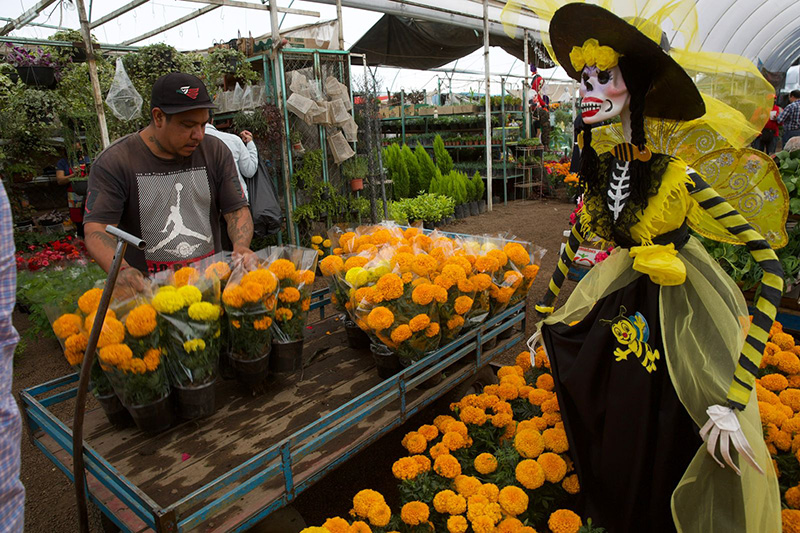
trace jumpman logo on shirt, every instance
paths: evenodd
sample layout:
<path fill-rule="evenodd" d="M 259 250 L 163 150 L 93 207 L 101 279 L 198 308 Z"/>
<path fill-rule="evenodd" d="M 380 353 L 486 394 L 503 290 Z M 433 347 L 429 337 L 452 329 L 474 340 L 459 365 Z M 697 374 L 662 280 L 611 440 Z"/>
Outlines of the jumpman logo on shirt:
<path fill-rule="evenodd" d="M 165 246 L 179 236 L 193 237 L 208 243 L 212 240 L 212 236 L 205 236 L 186 227 L 180 212 L 180 196 L 183 185 L 178 183 L 174 185 L 177 192 L 176 204 L 170 207 L 170 213 L 162 233 L 166 233 L 170 225 L 172 225 L 172 230 L 167 237 L 149 251 L 154 252 Z M 200 246 L 198 245 L 190 245 L 182 241 L 175 250 L 170 250 L 183 256 L 187 256 Z"/>

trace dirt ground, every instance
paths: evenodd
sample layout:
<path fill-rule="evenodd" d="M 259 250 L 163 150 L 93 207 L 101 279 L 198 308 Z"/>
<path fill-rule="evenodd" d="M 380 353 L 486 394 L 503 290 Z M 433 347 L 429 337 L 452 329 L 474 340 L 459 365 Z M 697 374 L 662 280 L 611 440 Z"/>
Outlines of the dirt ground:
<path fill-rule="evenodd" d="M 346 514 L 350 508 L 352 496 L 364 487 L 385 492 L 390 502 L 396 498 L 396 485 L 390 473 L 392 462 L 404 452 L 399 444 L 403 434 L 433 419 L 436 413 L 446 409 L 446 400 L 421 413 L 393 432 L 388 434 L 298 497 L 294 505 L 309 525 L 319 525 L 326 517 Z M 489 234 L 506 233 L 531 242 L 548 250 L 542 261 L 540 273 L 529 295 L 529 310 L 542 297 L 557 262 L 563 229 L 567 229 L 572 204 L 553 201 L 520 201 L 498 206 L 492 212 L 458 221 L 446 227 L 448 231 L 469 234 Z M 23 427 L 21 479 L 26 488 L 25 531 L 59 533 L 77 531 L 77 523 L 73 486 L 29 439 L 27 429 Z M 13 390 L 15 397 L 21 389 L 40 384 L 68 373 L 69 367 L 60 353 L 60 346 L 53 337 L 41 337 L 27 341 L 24 352 L 16 358 L 14 370 Z M 29 325 L 26 314 L 14 313 L 14 324 L 22 335 Z M 560 297 L 559 306 L 575 284 L 567 281 Z M 94 514 L 91 521 L 94 531 L 101 531 L 98 516 Z M 501 361 L 510 361 L 518 351 L 501 356 Z M 532 333 L 535 320 L 529 320 L 528 334 Z"/>

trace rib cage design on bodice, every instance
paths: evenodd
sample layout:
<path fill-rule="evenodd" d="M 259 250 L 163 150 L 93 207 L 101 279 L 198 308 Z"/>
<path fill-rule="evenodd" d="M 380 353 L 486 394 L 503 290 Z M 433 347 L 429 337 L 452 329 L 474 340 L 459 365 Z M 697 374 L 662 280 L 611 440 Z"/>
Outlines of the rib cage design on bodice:
<path fill-rule="evenodd" d="M 614 163 L 614 168 L 612 172 L 607 194 L 607 198 L 608 206 L 614 217 L 614 221 L 616 222 L 630 195 L 630 162 L 616 160 Z"/>

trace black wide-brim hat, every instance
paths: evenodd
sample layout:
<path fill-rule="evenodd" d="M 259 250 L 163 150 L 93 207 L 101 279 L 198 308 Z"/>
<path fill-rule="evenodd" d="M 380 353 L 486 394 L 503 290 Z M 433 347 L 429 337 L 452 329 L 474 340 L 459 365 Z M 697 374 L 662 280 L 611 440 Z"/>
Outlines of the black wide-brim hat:
<path fill-rule="evenodd" d="M 557 60 L 571 78 L 580 81 L 581 72 L 575 70 L 570 59 L 570 53 L 575 46 L 582 47 L 586 40 L 594 38 L 603 46 L 608 46 L 641 67 L 642 75 L 652 75 L 652 85 L 646 96 L 644 114 L 648 117 L 686 121 L 698 118 L 705 114 L 705 105 L 698 89 L 684 69 L 659 45 L 634 26 L 607 10 L 593 4 L 573 3 L 559 8 L 552 17 L 549 30 L 551 43 Z"/>

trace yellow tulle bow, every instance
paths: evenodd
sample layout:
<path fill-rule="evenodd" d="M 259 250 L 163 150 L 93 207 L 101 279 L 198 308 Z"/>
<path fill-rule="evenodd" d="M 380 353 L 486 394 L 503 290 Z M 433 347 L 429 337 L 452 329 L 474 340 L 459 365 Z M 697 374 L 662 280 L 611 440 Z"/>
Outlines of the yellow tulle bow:
<path fill-rule="evenodd" d="M 664 286 L 674 286 L 683 284 L 686 278 L 686 268 L 682 260 L 677 256 L 678 252 L 673 243 L 666 245 L 652 245 L 632 247 L 629 253 L 634 260 L 633 270 L 647 274 L 654 283 Z"/>

